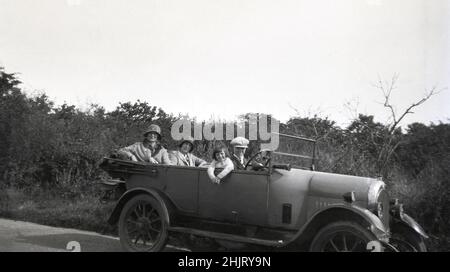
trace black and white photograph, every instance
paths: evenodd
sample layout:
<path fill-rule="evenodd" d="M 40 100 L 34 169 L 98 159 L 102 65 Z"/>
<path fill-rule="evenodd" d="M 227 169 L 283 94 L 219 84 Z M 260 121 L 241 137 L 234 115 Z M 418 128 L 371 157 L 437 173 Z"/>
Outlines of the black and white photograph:
<path fill-rule="evenodd" d="M 450 245 L 450 1 L 444 0 L 135 0 L 0 0 L 0 252 L 169 252 L 183 256 L 170 262 L 181 271 L 231 269 L 267 270 L 275 266 L 269 253 L 316 252 L 449 252 Z M 215 254 L 207 258 L 192 252 Z"/>

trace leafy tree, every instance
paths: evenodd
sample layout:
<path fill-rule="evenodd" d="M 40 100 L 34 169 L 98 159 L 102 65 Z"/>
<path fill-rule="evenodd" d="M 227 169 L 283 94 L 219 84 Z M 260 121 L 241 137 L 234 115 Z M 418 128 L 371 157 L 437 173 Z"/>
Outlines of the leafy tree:
<path fill-rule="evenodd" d="M 15 73 L 8 73 L 4 71 L 4 68 L 0 67 L 0 142 L 0 177 L 4 175 L 7 165 L 11 163 L 9 157 L 13 130 L 23 126 L 23 120 L 29 109 L 27 102 L 26 96 L 22 94 L 18 86 L 21 82 Z"/>

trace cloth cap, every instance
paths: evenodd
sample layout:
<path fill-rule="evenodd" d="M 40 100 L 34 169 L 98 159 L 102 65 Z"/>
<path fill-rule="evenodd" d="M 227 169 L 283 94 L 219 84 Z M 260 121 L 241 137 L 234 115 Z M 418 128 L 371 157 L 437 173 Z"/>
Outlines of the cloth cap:
<path fill-rule="evenodd" d="M 241 137 L 237 137 L 233 139 L 230 144 L 232 145 L 230 146 L 236 147 L 247 148 L 249 143 L 249 140 L 245 139 L 247 138 Z"/>

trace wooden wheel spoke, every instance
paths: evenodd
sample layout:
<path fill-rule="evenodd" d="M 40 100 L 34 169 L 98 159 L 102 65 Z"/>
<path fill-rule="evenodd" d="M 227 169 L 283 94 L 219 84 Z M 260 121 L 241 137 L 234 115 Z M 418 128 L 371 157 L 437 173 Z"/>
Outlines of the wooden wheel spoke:
<path fill-rule="evenodd" d="M 333 240 L 334 239 L 330 239 L 330 243 L 336 252 L 340 252 L 339 248 L 336 246 Z"/>
<path fill-rule="evenodd" d="M 147 205 L 144 205 L 143 213 L 143 217 L 144 217 L 148 218 L 151 213 L 153 209 L 151 205 L 149 204 L 145 204 Z M 149 207 L 148 209 L 149 205 L 151 209 L 150 210 L 149 212 Z"/>
<path fill-rule="evenodd" d="M 144 213 L 145 215 L 145 208 L 143 204 L 138 204 L 137 209 L 139 212 L 139 216 L 141 217 L 145 217 Z"/>
<path fill-rule="evenodd" d="M 360 240 L 356 240 L 351 249 L 349 250 L 352 251 L 357 248 L 355 247 L 360 244 L 361 244 L 362 241 Z"/>
<path fill-rule="evenodd" d="M 154 239 L 153 236 L 152 236 L 150 231 L 148 230 L 147 229 L 147 234 L 151 241 L 155 240 Z"/>
<path fill-rule="evenodd" d="M 149 242 L 153 239 L 150 237 L 146 237 L 149 235 L 146 235 L 146 232 L 143 232 L 142 235 L 142 239 L 144 243 L 144 246 L 148 240 Z"/>
<path fill-rule="evenodd" d="M 154 215 L 155 209 L 153 207 L 152 208 L 148 214 L 148 218 L 151 220 L 153 213 Z"/>
<path fill-rule="evenodd" d="M 127 226 L 128 233 L 131 234 L 136 232 L 139 231 L 138 227 L 129 227 Z"/>
<path fill-rule="evenodd" d="M 137 234 L 139 234 L 139 229 L 135 228 L 132 229 L 128 228 L 127 227 L 127 232 L 130 239 L 134 239 L 132 238 Z M 136 237 L 137 239 L 137 236 Z"/>
<path fill-rule="evenodd" d="M 155 228 L 151 226 L 149 226 L 149 230 L 159 233 L 160 231 L 160 230 Z"/>
<path fill-rule="evenodd" d="M 153 223 L 161 222 L 161 218 L 157 217 L 159 218 L 157 218 L 153 220 L 151 220 L 151 225 L 155 224 Z"/>
<path fill-rule="evenodd" d="M 137 212 L 138 211 L 134 210 L 133 211 L 131 214 L 132 217 L 134 214 L 135 219 L 141 218 L 140 217 Z"/>
<path fill-rule="evenodd" d="M 132 224 L 137 225 L 138 222 L 130 218 L 129 217 L 126 221 L 127 224 Z"/>
<path fill-rule="evenodd" d="M 138 235 L 135 240 L 134 243 L 136 246 L 138 242 L 142 235 Z"/>
<path fill-rule="evenodd" d="M 343 249 L 346 251 L 348 251 L 347 245 L 346 236 L 347 235 L 343 234 L 342 235 Z"/>

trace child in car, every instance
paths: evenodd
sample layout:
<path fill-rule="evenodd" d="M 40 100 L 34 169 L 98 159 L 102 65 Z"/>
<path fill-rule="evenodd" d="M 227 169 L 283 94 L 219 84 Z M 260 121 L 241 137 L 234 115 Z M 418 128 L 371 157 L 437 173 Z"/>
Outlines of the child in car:
<path fill-rule="evenodd" d="M 207 172 L 209 177 L 213 183 L 220 184 L 222 178 L 224 177 L 233 170 L 234 170 L 234 165 L 230 158 L 227 155 L 227 150 L 224 146 L 219 146 L 214 149 L 213 154 L 213 160 L 208 168 Z M 214 174 L 215 170 L 215 168 L 223 168 L 223 169 L 220 173 L 216 175 Z"/>

